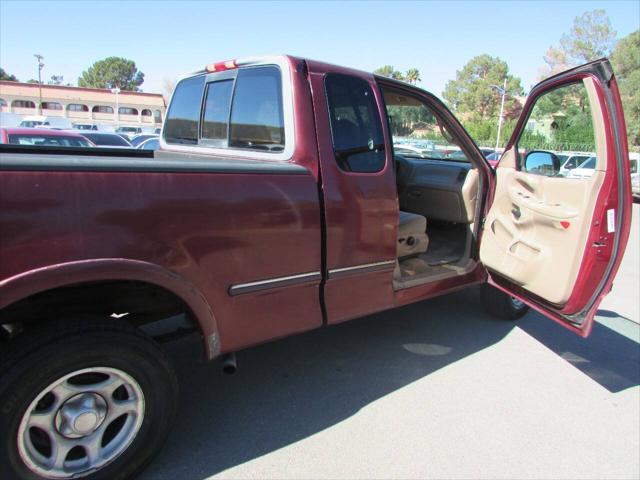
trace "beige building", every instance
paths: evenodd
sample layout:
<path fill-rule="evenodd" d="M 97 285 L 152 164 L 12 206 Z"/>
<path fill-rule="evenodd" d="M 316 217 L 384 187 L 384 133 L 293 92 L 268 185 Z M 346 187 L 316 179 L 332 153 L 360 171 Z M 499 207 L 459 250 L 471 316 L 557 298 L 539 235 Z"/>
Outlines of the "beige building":
<path fill-rule="evenodd" d="M 166 107 L 162 94 L 122 91 L 116 94 L 109 89 L 100 89 L 15 82 L 11 81 L 0 81 L 0 111 L 22 115 L 41 115 L 68 118 L 71 122 L 115 125 L 160 126 L 165 115 Z M 120 112 L 116 118 L 116 111 Z"/>

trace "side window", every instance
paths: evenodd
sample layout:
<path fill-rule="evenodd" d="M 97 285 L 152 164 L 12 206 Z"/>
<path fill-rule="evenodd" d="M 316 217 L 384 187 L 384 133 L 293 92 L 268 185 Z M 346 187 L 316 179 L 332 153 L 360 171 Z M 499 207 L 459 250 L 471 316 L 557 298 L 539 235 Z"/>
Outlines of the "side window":
<path fill-rule="evenodd" d="M 560 87 L 544 94 L 538 98 L 517 143 L 522 158 L 521 169 L 529 173 L 547 176 L 557 176 L 575 179 L 589 178 L 594 172 L 597 161 L 593 119 L 587 91 L 582 82 Z"/>
<path fill-rule="evenodd" d="M 463 162 L 469 162 L 465 154 L 459 146 L 459 142 L 433 112 L 431 108 L 418 99 L 391 89 L 383 88 L 383 94 L 386 106 L 387 115 L 392 137 L 394 154 L 415 159 L 440 160 Z"/>
<path fill-rule="evenodd" d="M 208 144 L 212 144 L 212 146 L 227 147 L 229 114 L 233 87 L 233 79 L 209 83 L 206 88 L 201 138 Z"/>
<path fill-rule="evenodd" d="M 229 143 L 230 147 L 279 152 L 284 151 L 285 139 L 281 78 L 280 70 L 275 67 L 268 66 L 252 68 L 241 69 L 237 75 L 231 110 Z"/>
<path fill-rule="evenodd" d="M 382 127 L 377 105 L 370 85 L 364 80 L 344 75 L 331 74 L 326 76 L 325 85 L 335 157 L 338 164 L 344 171 L 367 173 L 377 172 L 383 169 L 385 164 L 385 152 Z"/>
<path fill-rule="evenodd" d="M 185 79 L 180 82 L 176 87 L 170 107 L 167 116 L 165 127 L 165 139 L 167 143 L 180 144 L 189 144 L 193 145 L 198 143 L 198 128 L 204 80 L 204 76 L 198 76 Z"/>

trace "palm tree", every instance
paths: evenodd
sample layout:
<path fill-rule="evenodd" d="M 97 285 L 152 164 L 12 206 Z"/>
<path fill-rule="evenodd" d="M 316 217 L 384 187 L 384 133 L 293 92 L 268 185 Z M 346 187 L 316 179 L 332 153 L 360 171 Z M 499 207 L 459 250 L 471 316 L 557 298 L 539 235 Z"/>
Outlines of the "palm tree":
<path fill-rule="evenodd" d="M 405 80 L 409 83 L 414 84 L 421 80 L 419 72 L 419 70 L 415 68 L 411 68 L 406 71 Z"/>
<path fill-rule="evenodd" d="M 392 78 L 395 71 L 394 67 L 390 65 L 386 65 L 377 69 L 372 73 L 387 77 Z"/>

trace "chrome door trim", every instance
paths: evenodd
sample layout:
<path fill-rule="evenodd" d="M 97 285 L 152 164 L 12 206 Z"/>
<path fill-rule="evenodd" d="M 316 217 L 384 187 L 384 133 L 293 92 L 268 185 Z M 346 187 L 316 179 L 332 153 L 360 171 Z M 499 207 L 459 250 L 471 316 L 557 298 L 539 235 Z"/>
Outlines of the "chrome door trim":
<path fill-rule="evenodd" d="M 322 276 L 320 272 L 316 271 L 288 276 L 278 277 L 250 282 L 239 284 L 230 285 L 228 292 L 230 296 L 233 296 L 250 293 L 263 290 L 313 282 L 321 280 Z"/>
<path fill-rule="evenodd" d="M 389 260 L 353 266 L 330 269 L 328 273 L 328 278 L 331 279 L 360 274 L 378 271 L 391 270 L 389 267 L 395 267 L 396 259 L 392 260 Z"/>

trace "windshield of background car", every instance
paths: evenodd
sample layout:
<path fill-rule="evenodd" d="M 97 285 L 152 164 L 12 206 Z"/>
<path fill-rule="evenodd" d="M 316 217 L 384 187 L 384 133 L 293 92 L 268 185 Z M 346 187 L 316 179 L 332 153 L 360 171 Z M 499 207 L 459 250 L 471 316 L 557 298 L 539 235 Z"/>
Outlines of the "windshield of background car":
<path fill-rule="evenodd" d="M 84 137 L 85 136 L 95 144 L 103 146 L 112 146 L 129 147 L 131 146 L 128 142 L 118 135 L 103 134 L 99 134 L 83 133 Z"/>
<path fill-rule="evenodd" d="M 383 87 L 382 89 L 386 105 L 389 126 L 392 134 L 394 149 L 394 154 L 412 158 L 445 160 L 463 162 L 469 162 L 456 139 L 447 131 L 446 127 L 435 114 L 432 109 L 417 98 Z"/>
<path fill-rule="evenodd" d="M 51 146 L 68 147 L 90 147 L 94 146 L 84 138 L 76 137 L 36 135 L 18 134 L 9 134 L 8 136 L 9 144 L 20 145 L 39 146 L 43 146 L 47 147 Z"/>

